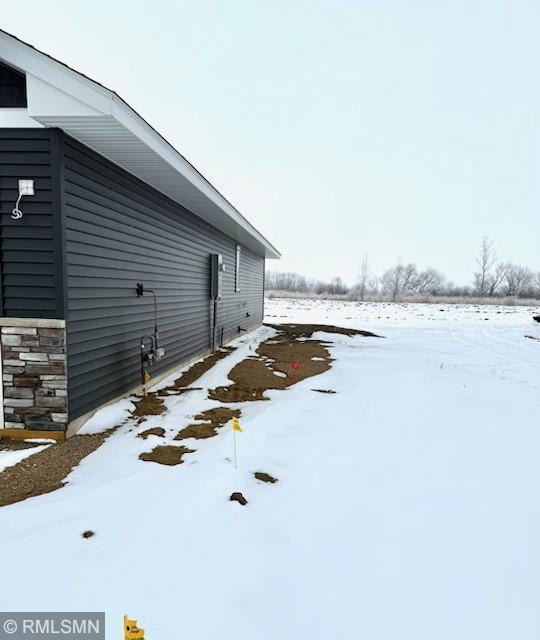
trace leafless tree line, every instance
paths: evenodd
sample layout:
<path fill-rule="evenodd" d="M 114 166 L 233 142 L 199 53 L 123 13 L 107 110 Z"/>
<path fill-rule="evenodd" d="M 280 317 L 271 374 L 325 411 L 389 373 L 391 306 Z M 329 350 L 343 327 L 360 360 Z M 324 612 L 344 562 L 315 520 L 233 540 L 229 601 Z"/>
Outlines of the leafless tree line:
<path fill-rule="evenodd" d="M 501 296 L 514 297 L 531 297 L 538 296 L 540 289 L 540 271 L 535 273 L 528 267 L 498 260 L 491 241 L 487 237 L 483 237 L 480 253 L 476 259 L 477 265 L 477 270 L 474 274 L 474 290 L 476 294 L 485 297 Z"/>
<path fill-rule="evenodd" d="M 287 272 L 283 273 L 272 271 L 268 271 L 265 277 L 265 290 L 280 291 L 303 293 L 312 293 L 318 295 L 326 294 L 335 295 L 348 295 L 351 289 L 344 283 L 340 277 L 337 277 L 328 282 L 314 279 L 309 279 L 296 273 L 291 273 Z"/>
<path fill-rule="evenodd" d="M 395 301 L 413 298 L 423 299 L 433 297 L 472 298 L 521 298 L 540 299 L 540 271 L 535 272 L 524 266 L 498 260 L 492 243 L 486 236 L 482 241 L 480 250 L 476 260 L 477 268 L 473 275 L 472 286 L 456 286 L 440 272 L 433 268 L 419 269 L 416 264 L 398 262 L 379 276 L 370 274 L 368 255 L 363 255 L 357 280 L 352 287 L 347 286 L 339 276 L 328 282 L 307 278 L 295 273 L 266 272 L 266 291 L 279 291 L 303 294 L 326 295 L 344 297 L 355 300 L 376 300 L 385 299 Z"/>

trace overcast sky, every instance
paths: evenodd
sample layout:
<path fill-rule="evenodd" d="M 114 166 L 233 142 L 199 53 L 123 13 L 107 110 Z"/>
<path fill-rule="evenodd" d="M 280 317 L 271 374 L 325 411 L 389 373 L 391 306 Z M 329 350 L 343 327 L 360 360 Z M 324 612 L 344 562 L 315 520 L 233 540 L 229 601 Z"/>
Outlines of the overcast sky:
<path fill-rule="evenodd" d="M 26 0 L 22 3 L 1 2 L 0 26 L 115 90 L 201 171 L 284 255 L 269 267 L 327 279 L 337 274 L 352 282 L 365 251 L 376 273 L 398 259 L 438 268 L 459 284 L 469 282 L 482 235 L 491 237 L 501 258 L 540 268 L 540 64 L 540 0 L 280 0 L 70 1 Z"/>

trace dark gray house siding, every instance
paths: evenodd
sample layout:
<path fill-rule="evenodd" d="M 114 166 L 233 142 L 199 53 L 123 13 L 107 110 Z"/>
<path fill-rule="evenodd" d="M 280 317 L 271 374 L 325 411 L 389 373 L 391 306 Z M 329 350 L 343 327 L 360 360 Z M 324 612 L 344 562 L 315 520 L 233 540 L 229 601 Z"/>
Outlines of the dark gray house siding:
<path fill-rule="evenodd" d="M 63 292 L 61 274 L 62 262 L 59 173 L 59 147 L 60 131 L 51 129 L 0 129 L 0 187 L 1 239 L 0 262 L 1 306 L 0 315 L 9 317 L 32 318 L 63 318 Z M 10 216 L 18 195 L 18 182 L 20 178 L 34 179 L 36 195 L 22 200 L 23 220 L 14 222 Z"/>
<path fill-rule="evenodd" d="M 116 93 L 0 29 L 0 371 L 2 379 L 0 429 L 45 430 L 60 438 L 75 431 L 87 413 L 141 385 L 141 339 L 146 339 L 145 366 L 155 379 L 260 325 L 263 319 L 265 258 L 279 258 L 279 252 L 201 173 Z M 157 293 L 158 345 L 154 339 L 154 301 L 150 289 Z"/>
<path fill-rule="evenodd" d="M 235 290 L 236 241 L 97 153 L 57 129 L 0 129 L 0 253 L 1 317 L 10 318 L 66 319 L 67 380 L 70 422 L 140 384 L 140 338 L 153 332 L 154 321 L 152 296 L 136 297 L 135 288 L 138 282 L 158 293 L 160 343 L 166 350 L 166 356 L 151 372 L 156 375 L 210 350 L 212 344 L 213 304 L 210 298 L 210 254 L 221 253 L 226 268 L 223 279 L 223 296 L 216 315 L 217 333 L 225 342 L 263 322 L 264 258 L 242 245 L 239 276 L 239 291 Z M 22 198 L 23 219 L 16 221 L 9 218 L 18 194 L 18 180 L 22 178 L 35 180 L 35 196 Z"/>
<path fill-rule="evenodd" d="M 152 188 L 75 140 L 65 136 L 63 146 L 64 159 L 63 178 L 64 186 L 65 264 L 67 283 L 67 339 L 69 406 L 72 420 L 138 384 L 140 380 L 139 338 L 153 331 L 153 304 L 151 296 L 137 299 L 134 291 L 137 281 L 158 293 L 160 344 L 166 349 L 166 358 L 152 371 L 159 373 L 208 350 L 211 344 L 212 306 L 209 296 L 210 284 L 210 253 L 222 253 L 225 265 L 223 295 L 217 318 L 218 329 L 223 327 L 224 341 L 239 335 L 240 331 L 252 328 L 262 322 L 263 304 L 264 258 L 242 246 L 240 266 L 240 291 L 235 292 L 235 241 Z"/>

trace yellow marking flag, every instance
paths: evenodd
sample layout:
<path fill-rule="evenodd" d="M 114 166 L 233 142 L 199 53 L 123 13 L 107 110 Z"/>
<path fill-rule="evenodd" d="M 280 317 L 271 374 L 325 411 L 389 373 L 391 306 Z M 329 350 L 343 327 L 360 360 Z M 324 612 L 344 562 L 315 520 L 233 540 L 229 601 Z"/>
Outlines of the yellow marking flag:
<path fill-rule="evenodd" d="M 243 432 L 243 430 L 240 425 L 238 419 L 239 418 L 233 417 L 232 420 L 232 430 L 238 432 Z"/>

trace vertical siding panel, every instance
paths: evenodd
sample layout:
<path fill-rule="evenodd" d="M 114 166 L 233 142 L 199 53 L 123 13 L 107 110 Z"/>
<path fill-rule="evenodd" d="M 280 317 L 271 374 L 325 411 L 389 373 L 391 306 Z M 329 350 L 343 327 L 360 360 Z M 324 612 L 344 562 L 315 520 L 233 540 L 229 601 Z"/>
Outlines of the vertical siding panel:
<path fill-rule="evenodd" d="M 0 129 L 0 235 L 1 251 L 0 259 L 2 315 L 9 317 L 63 318 L 62 283 L 58 267 L 61 260 L 61 248 L 56 242 L 60 224 L 58 170 L 57 158 L 53 157 L 51 141 L 59 136 L 59 130 L 37 129 Z M 10 216 L 18 195 L 18 179 L 34 179 L 35 195 L 21 198 L 20 208 L 23 212 L 23 219 L 13 221 Z"/>
<path fill-rule="evenodd" d="M 137 299 L 134 286 L 139 282 L 157 291 L 161 344 L 166 350 L 166 358 L 153 369 L 154 373 L 163 372 L 209 349 L 211 341 L 210 253 L 222 253 L 226 267 L 218 321 L 227 340 L 262 323 L 263 305 L 264 259 L 243 246 L 241 254 L 240 291 L 235 293 L 235 241 L 152 188 L 93 151 L 66 136 L 64 143 L 64 193 L 66 268 L 68 288 L 67 339 L 68 345 L 70 416 L 72 420 L 137 385 L 140 380 L 140 337 L 153 331 L 153 304 L 151 296 Z"/>

